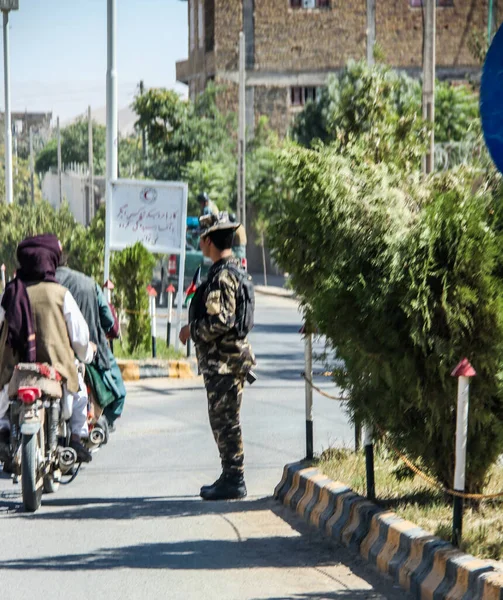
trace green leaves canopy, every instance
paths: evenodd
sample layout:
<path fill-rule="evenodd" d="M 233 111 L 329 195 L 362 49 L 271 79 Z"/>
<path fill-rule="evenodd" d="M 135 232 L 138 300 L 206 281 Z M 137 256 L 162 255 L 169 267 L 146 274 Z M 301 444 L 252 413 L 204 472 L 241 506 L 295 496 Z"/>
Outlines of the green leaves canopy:
<path fill-rule="evenodd" d="M 364 162 L 334 146 L 310 150 L 293 146 L 283 153 L 282 161 L 291 195 L 270 231 L 270 241 L 279 265 L 291 274 L 292 283 L 340 361 L 334 368 L 336 382 L 350 394 L 349 408 L 354 417 L 377 422 L 408 455 L 418 460 L 447 486 L 453 485 L 456 383 L 449 373 L 460 359 L 467 355 L 479 374 L 472 384 L 467 481 L 469 490 L 480 490 L 492 461 L 503 451 L 503 387 L 501 382 L 503 333 L 503 285 L 500 248 L 503 217 L 500 189 L 477 188 L 477 173 L 466 169 L 441 174 L 421 183 L 418 175 L 407 175 L 394 164 Z"/>

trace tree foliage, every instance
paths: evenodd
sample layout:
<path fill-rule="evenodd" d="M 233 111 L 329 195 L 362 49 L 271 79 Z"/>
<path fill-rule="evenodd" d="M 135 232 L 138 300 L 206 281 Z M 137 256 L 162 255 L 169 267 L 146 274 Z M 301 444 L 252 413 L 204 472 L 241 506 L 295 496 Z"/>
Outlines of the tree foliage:
<path fill-rule="evenodd" d="M 338 140 L 343 146 L 357 138 L 366 140 L 369 149 L 377 160 L 388 160 L 399 146 L 398 152 L 403 156 L 403 150 L 410 146 L 417 148 L 414 137 L 425 140 L 428 130 L 421 118 L 421 85 L 419 81 L 382 64 L 370 68 L 366 63 L 350 61 L 340 74 L 331 76 L 318 101 L 308 103 L 306 107 L 297 117 L 292 128 L 293 138 L 306 147 L 316 145 L 317 140 L 327 144 Z M 478 116 L 478 101 L 476 95 L 465 86 L 454 86 L 447 82 L 437 82 L 435 109 L 435 142 L 455 142 L 463 140 L 470 125 Z"/>
<path fill-rule="evenodd" d="M 81 232 L 85 232 L 84 227 L 77 225 L 66 203 L 58 212 L 44 200 L 35 204 L 22 205 L 18 203 L 10 205 L 0 203 L 0 238 L 3 242 L 0 246 L 0 262 L 6 266 L 7 275 L 11 277 L 17 268 L 16 253 L 17 245 L 26 237 L 46 233 L 52 233 L 58 236 L 65 250 L 69 251 Z"/>
<path fill-rule="evenodd" d="M 127 339 L 128 351 L 132 354 L 135 350 L 143 348 L 148 350 L 150 343 L 150 318 L 148 314 L 149 306 L 149 300 L 146 290 L 151 281 L 155 260 L 152 254 L 148 252 L 140 242 L 115 255 L 111 268 L 112 276 L 116 286 L 116 295 L 119 305 L 126 310 L 128 317 Z"/>
<path fill-rule="evenodd" d="M 309 104 L 294 122 L 293 134 L 298 143 L 293 143 L 281 152 L 281 174 L 287 192 L 272 214 L 268 237 L 278 264 L 291 275 L 292 283 L 302 299 L 307 318 L 315 322 L 337 358 L 333 368 L 336 382 L 348 393 L 348 408 L 355 419 L 374 422 L 405 452 L 450 488 L 453 483 L 456 400 L 456 381 L 449 374 L 460 359 L 467 356 L 479 373 L 472 383 L 468 447 L 467 488 L 479 492 L 491 465 L 503 450 L 503 360 L 503 273 L 501 251 L 503 225 L 502 188 L 478 147 L 480 136 L 477 99 L 468 88 L 439 84 L 437 88 L 435 141 L 456 147 L 472 143 L 474 151 L 465 154 L 474 164 L 423 178 L 418 169 L 429 131 L 421 118 L 420 83 L 379 65 L 371 69 L 362 63 L 351 63 L 336 77 L 332 77 L 318 104 Z"/>
<path fill-rule="evenodd" d="M 145 131 L 149 145 L 149 155 L 146 167 L 147 177 L 164 180 L 181 180 L 185 169 L 193 160 L 202 162 L 215 158 L 215 153 L 219 156 L 228 154 L 234 143 L 230 134 L 230 128 L 233 117 L 223 115 L 216 106 L 216 88 L 211 86 L 193 102 L 182 99 L 176 92 L 156 87 L 135 97 L 133 107 L 138 116 L 137 128 Z"/>
<path fill-rule="evenodd" d="M 293 285 L 302 298 L 308 311 L 344 365 L 335 365 L 335 380 L 349 395 L 349 408 L 354 417 L 377 422 L 408 455 L 418 460 L 445 485 L 453 486 L 456 384 L 449 372 L 466 355 L 479 373 L 472 385 L 467 476 L 469 490 L 479 490 L 492 463 L 503 450 L 503 387 L 501 382 L 503 331 L 501 260 L 499 250 L 503 213 L 499 196 L 485 189 L 477 189 L 475 174 L 467 170 L 442 174 L 422 183 L 416 175 L 407 175 L 395 165 L 358 161 L 335 146 L 312 150 L 293 146 L 281 156 L 292 194 L 269 234 L 278 264 L 291 274 Z"/>
<path fill-rule="evenodd" d="M 61 146 L 62 164 L 68 164 L 73 163 L 88 164 L 89 152 L 88 120 L 82 117 L 75 122 L 61 129 Z M 93 121 L 92 127 L 93 133 L 93 164 L 95 175 L 103 175 L 105 171 L 106 151 L 105 140 L 106 142 L 106 128 Z M 35 168 L 38 173 L 44 173 L 53 168 L 57 168 L 57 139 L 51 139 L 38 155 L 36 159 Z"/>

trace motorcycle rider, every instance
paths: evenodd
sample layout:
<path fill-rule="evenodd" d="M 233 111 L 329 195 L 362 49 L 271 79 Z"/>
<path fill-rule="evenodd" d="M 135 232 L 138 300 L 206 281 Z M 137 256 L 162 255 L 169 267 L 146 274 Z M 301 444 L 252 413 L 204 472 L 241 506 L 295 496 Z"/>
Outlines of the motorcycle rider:
<path fill-rule="evenodd" d="M 66 400 L 71 406 L 70 428 L 71 432 L 70 446 L 75 450 L 80 461 L 91 462 L 91 454 L 81 441 L 88 436 L 87 413 L 87 392 L 79 376 L 75 362 L 75 355 L 83 364 L 93 361 L 96 347 L 90 340 L 88 326 L 71 293 L 56 281 L 56 271 L 61 255 L 61 245 L 57 237 L 51 234 L 44 234 L 24 239 L 17 247 L 17 258 L 20 266 L 14 279 L 7 286 L 1 302 L 0 313 L 0 390 L 0 433 L 0 441 L 7 442 L 5 431 L 8 427 L 7 415 L 9 403 L 7 388 L 16 364 L 23 362 L 33 363 L 38 362 L 51 364 L 63 378 Z"/>
<path fill-rule="evenodd" d="M 64 254 L 56 273 L 56 277 L 59 283 L 69 290 L 77 303 L 89 327 L 91 341 L 97 345 L 97 352 L 92 364 L 95 370 L 89 370 L 89 374 L 94 382 L 94 373 L 102 385 L 94 386 L 99 405 L 104 407 L 103 415 L 107 422 L 100 421 L 106 431 L 115 431 L 115 420 L 120 417 L 123 411 L 126 394 L 125 388 L 120 370 L 107 342 L 107 334 L 114 328 L 115 320 L 110 308 L 100 288 L 92 278 L 85 275 L 66 266 L 66 258 Z"/>

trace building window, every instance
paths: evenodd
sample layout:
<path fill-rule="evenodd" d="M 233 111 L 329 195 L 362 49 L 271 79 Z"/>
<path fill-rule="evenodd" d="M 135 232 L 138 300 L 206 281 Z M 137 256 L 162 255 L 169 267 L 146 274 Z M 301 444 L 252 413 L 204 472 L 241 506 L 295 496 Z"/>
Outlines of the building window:
<path fill-rule="evenodd" d="M 204 15 L 205 35 L 205 51 L 210 52 L 214 50 L 215 28 L 214 18 L 215 10 L 215 0 L 206 0 L 204 4 L 205 11 Z"/>
<path fill-rule="evenodd" d="M 330 8 L 330 0 L 289 0 L 290 8 L 301 9 Z"/>
<path fill-rule="evenodd" d="M 454 5 L 454 0 L 436 0 L 436 6 L 439 7 L 450 7 Z M 410 0 L 410 6 L 414 8 L 419 8 L 423 6 L 423 0 Z"/>
<path fill-rule="evenodd" d="M 291 106 L 303 106 L 309 101 L 316 101 L 319 96 L 319 88 L 314 86 L 309 86 L 305 87 L 301 86 L 292 86 L 290 89 L 290 100 Z"/>

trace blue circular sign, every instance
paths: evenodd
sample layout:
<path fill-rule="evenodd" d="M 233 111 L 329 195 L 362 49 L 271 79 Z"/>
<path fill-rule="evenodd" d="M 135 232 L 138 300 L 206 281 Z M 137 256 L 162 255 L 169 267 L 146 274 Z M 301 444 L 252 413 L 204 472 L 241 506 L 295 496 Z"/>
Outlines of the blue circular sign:
<path fill-rule="evenodd" d="M 493 160 L 499 171 L 503 173 L 503 24 L 495 35 L 486 57 L 483 69 L 480 94 L 480 108 L 483 132 L 486 144 Z"/>

